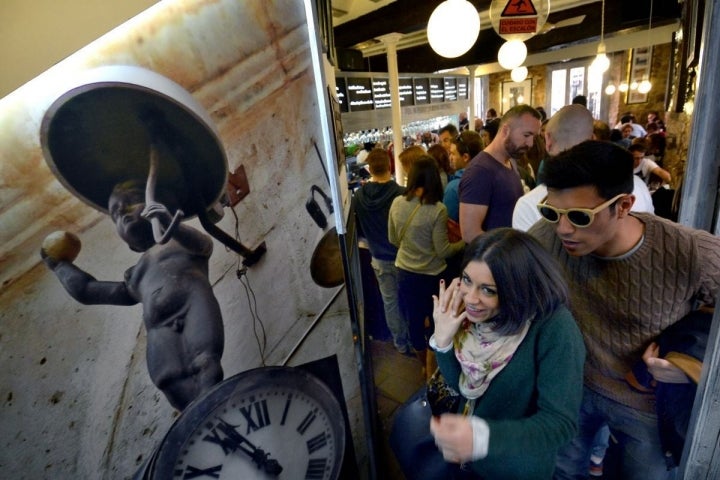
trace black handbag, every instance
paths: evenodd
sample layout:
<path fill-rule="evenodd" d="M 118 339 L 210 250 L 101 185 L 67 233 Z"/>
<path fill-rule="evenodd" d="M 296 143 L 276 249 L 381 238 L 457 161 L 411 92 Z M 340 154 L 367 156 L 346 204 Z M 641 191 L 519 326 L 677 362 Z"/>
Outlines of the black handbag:
<path fill-rule="evenodd" d="M 423 386 L 414 394 L 396 412 L 390 437 L 390 446 L 407 480 L 446 480 L 452 477 L 453 467 L 445 462 L 441 453 L 438 449 L 429 428 L 432 414 L 426 395 L 427 387 Z"/>
<path fill-rule="evenodd" d="M 446 383 L 442 374 L 438 368 L 427 382 L 427 400 L 433 416 L 438 416 L 444 413 L 457 413 L 460 403 L 461 395 Z"/>

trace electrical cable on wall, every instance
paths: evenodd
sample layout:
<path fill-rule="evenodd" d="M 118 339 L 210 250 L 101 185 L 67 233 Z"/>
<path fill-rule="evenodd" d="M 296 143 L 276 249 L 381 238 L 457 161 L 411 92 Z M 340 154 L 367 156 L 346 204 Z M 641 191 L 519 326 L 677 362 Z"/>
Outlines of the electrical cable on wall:
<path fill-rule="evenodd" d="M 253 321 L 253 333 L 255 337 L 259 352 L 262 366 L 266 366 L 265 359 L 265 352 L 267 345 L 267 337 L 265 328 L 258 311 L 255 293 L 250 284 L 249 278 L 247 274 L 248 270 L 247 266 L 243 265 L 241 261 L 241 257 L 238 257 L 236 272 L 237 277 L 244 288 L 248 304 L 249 311 Z M 235 231 L 236 239 L 239 239 L 239 218 L 234 208 L 231 208 L 235 221 Z M 262 334 L 262 339 L 258 333 L 258 324 Z"/>

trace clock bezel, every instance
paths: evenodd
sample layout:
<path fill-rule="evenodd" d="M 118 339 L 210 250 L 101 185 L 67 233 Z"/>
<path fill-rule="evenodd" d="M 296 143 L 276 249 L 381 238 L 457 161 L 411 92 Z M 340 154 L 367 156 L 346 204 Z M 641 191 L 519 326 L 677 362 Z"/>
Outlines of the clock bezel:
<path fill-rule="evenodd" d="M 242 396 L 250 394 L 258 388 L 266 388 L 270 385 L 275 385 L 284 389 L 296 390 L 312 398 L 330 419 L 336 419 L 330 423 L 335 446 L 334 463 L 330 478 L 338 478 L 342 468 L 346 437 L 344 417 L 340 404 L 329 387 L 313 374 L 298 368 L 283 366 L 270 366 L 256 368 L 239 373 L 219 383 L 188 406 L 173 424 L 165 436 L 148 467 L 151 473 L 150 478 L 158 478 L 162 475 L 174 472 L 179 453 L 186 442 L 223 403 L 236 396 Z M 287 445 L 286 448 L 296 448 L 296 445 Z"/>

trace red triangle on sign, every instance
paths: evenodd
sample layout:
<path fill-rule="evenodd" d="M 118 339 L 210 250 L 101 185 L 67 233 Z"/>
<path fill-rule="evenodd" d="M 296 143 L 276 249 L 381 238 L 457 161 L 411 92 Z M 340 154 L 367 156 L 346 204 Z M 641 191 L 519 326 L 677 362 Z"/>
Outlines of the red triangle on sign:
<path fill-rule="evenodd" d="M 501 13 L 501 17 L 515 16 L 526 15 L 537 15 L 537 12 L 531 0 L 509 0 L 507 4 Z"/>

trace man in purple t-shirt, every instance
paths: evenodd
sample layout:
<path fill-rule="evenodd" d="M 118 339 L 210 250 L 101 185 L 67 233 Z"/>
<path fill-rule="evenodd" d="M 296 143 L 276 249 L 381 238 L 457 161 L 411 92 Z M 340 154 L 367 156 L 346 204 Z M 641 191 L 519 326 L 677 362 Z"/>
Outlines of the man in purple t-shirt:
<path fill-rule="evenodd" d="M 541 115 L 531 106 L 522 104 L 512 108 L 503 115 L 497 134 L 490 144 L 472 160 L 462 176 L 460 184 L 460 203 L 459 214 L 462 237 L 468 244 L 477 236 L 490 229 L 511 226 L 513 210 L 516 202 L 524 193 L 515 162 L 519 158 L 533 146 L 534 138 L 541 128 Z"/>

